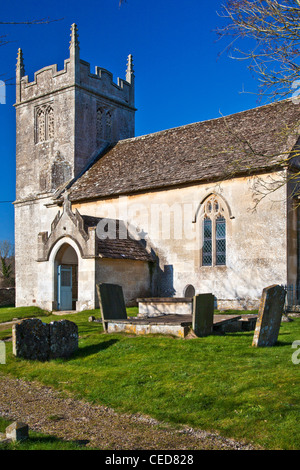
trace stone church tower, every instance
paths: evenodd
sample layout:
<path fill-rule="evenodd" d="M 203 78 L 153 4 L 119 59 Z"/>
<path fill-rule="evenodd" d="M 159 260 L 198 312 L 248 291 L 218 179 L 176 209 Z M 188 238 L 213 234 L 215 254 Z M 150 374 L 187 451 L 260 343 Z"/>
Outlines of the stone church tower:
<path fill-rule="evenodd" d="M 112 73 L 97 66 L 94 73 L 90 72 L 90 64 L 80 59 L 80 52 L 77 28 L 74 23 L 71 28 L 70 57 L 65 61 L 63 70 L 57 70 L 57 65 L 47 66 L 34 73 L 34 79 L 31 83 L 25 73 L 22 49 L 18 51 L 16 74 L 16 183 L 15 224 L 17 305 L 31 305 L 38 301 L 38 248 L 38 233 L 51 231 L 51 223 L 57 212 L 57 207 L 53 203 L 53 195 L 80 174 L 106 149 L 119 140 L 134 137 L 135 128 L 134 79 L 132 56 L 128 57 L 126 80 L 119 79 L 114 84 Z"/>
<path fill-rule="evenodd" d="M 121 79 L 115 84 L 111 73 L 97 66 L 94 75 L 90 71 L 90 65 L 80 59 L 77 28 L 74 23 L 71 29 L 70 58 L 66 60 L 62 71 L 57 71 L 56 65 L 46 67 L 35 73 L 34 81 L 29 83 L 25 72 L 22 52 L 19 48 L 16 76 L 17 152 L 17 200 L 55 191 L 63 183 L 78 175 L 86 166 L 93 156 L 96 157 L 105 146 L 116 141 L 134 136 L 134 75 L 132 65 L 132 57 L 128 56 L 128 66 L 126 74 L 126 81 Z"/>

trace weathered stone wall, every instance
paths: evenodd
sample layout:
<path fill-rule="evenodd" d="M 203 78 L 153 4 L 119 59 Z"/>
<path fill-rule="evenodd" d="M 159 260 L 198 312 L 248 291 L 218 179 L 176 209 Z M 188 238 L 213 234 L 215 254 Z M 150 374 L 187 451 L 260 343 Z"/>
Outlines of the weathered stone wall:
<path fill-rule="evenodd" d="M 39 287 L 39 283 L 47 282 L 49 285 L 48 289 L 51 289 L 53 273 L 51 270 L 51 276 L 49 279 L 49 272 L 40 271 L 38 260 L 38 235 L 40 232 L 51 231 L 51 223 L 57 212 L 57 207 L 51 208 L 46 208 L 44 204 L 51 203 L 51 198 L 41 198 L 31 201 L 15 204 L 15 259 L 16 281 L 16 307 L 36 305 L 51 310 L 53 305 L 38 303 L 43 297 L 43 293 Z M 45 274 L 48 278 L 42 278 Z"/>
<path fill-rule="evenodd" d="M 224 311 L 232 309 L 237 310 L 258 310 L 260 300 L 257 298 L 251 298 L 248 296 L 244 297 L 246 298 L 229 299 L 231 298 L 225 299 L 217 299 L 217 303 L 216 308 L 217 308 L 221 311 Z"/>
<path fill-rule="evenodd" d="M 139 297 L 149 296 L 151 291 L 151 272 L 149 268 L 148 262 L 124 259 L 120 260 L 116 259 L 99 259 L 96 263 L 96 284 L 103 283 L 101 282 L 116 284 L 122 286 L 125 302 L 127 306 L 137 305 L 136 299 Z M 96 303 L 96 307 L 99 308 L 99 301 L 97 296 Z"/>
<path fill-rule="evenodd" d="M 182 297 L 186 286 L 191 283 L 195 288 L 197 294 L 210 292 L 215 295 L 221 308 L 228 309 L 233 308 L 250 309 L 257 308 L 262 290 L 267 284 L 286 284 L 288 279 L 287 264 L 287 228 L 286 185 L 281 185 L 277 191 L 266 195 L 255 208 L 255 200 L 258 186 L 264 187 L 267 182 L 282 176 L 274 174 L 257 177 L 237 178 L 213 184 L 206 184 L 136 195 L 123 198 L 108 199 L 104 201 L 73 204 L 82 213 L 99 217 L 109 216 L 126 220 L 147 234 L 147 246 L 157 254 L 159 270 L 153 276 L 158 288 L 165 275 L 166 288 L 177 297 Z M 211 193 L 220 194 L 230 209 L 230 216 L 226 214 L 226 246 L 227 252 L 226 266 L 201 266 L 200 257 L 201 249 L 199 238 L 174 237 L 174 227 L 178 229 L 179 221 L 171 213 L 171 235 L 170 238 L 162 222 L 166 222 L 166 216 L 161 217 L 158 230 L 151 223 L 151 209 L 156 215 L 160 206 L 172 208 L 175 204 L 182 208 L 183 218 L 183 227 L 188 235 L 200 228 L 200 217 L 193 223 L 202 201 Z M 193 207 L 192 211 L 185 212 L 185 205 Z M 160 296 L 167 296 L 160 292 Z M 138 207 L 138 212 L 133 208 Z M 155 297 L 157 292 L 152 292 Z"/>
<path fill-rule="evenodd" d="M 56 189 L 63 179 L 57 176 L 58 171 L 56 166 L 62 166 L 69 165 L 69 171 L 65 172 L 65 176 L 70 178 L 74 176 L 74 153 L 75 139 L 74 134 L 75 120 L 74 105 L 75 93 L 72 88 L 64 91 L 49 93 L 46 97 L 42 95 L 40 88 L 36 88 L 36 93 L 31 100 L 21 103 L 16 106 L 16 196 L 17 200 L 35 196 L 40 193 L 48 193 Z M 36 132 L 36 115 L 39 109 L 47 105 L 52 106 L 54 114 L 54 136 L 40 142 L 37 141 Z M 46 83 L 48 75 L 45 73 L 40 76 L 41 86 Z"/>
<path fill-rule="evenodd" d="M 86 165 L 88 155 L 90 159 L 97 151 L 109 142 L 113 142 L 130 137 L 134 137 L 135 127 L 135 110 L 122 100 L 116 97 L 116 101 L 111 99 L 111 90 L 117 91 L 118 87 L 112 85 L 112 75 L 105 71 L 105 75 L 98 76 L 90 75 L 84 70 L 81 76 L 82 87 L 76 90 L 75 97 L 75 150 L 76 154 L 75 165 L 75 175 Z M 99 87 L 98 81 L 101 85 L 100 94 L 96 91 Z M 109 79 L 105 80 L 106 75 Z"/>
<path fill-rule="evenodd" d="M 129 208 L 138 203 L 146 209 L 131 217 L 130 222 L 146 232 L 148 248 L 154 250 L 157 256 L 157 271 L 150 272 L 148 263 L 125 260 L 98 260 L 96 267 L 93 259 L 82 259 L 78 250 L 79 296 L 77 309 L 93 308 L 97 299 L 95 288 L 95 282 L 109 282 L 123 285 L 126 303 L 132 303 L 137 297 L 152 296 L 171 296 L 182 297 L 186 286 L 191 283 L 198 293 L 212 292 L 217 299 L 219 309 L 257 309 L 263 287 L 274 283 L 286 284 L 288 279 L 287 256 L 287 248 L 288 232 L 290 224 L 285 203 L 285 187 L 263 199 L 254 212 L 250 210 L 253 205 L 253 193 L 251 188 L 255 178 L 238 178 L 215 185 L 202 185 L 186 188 L 168 190 L 144 195 L 131 196 L 122 200 L 127 203 Z M 151 209 L 151 204 L 193 204 L 195 213 L 201 201 L 212 191 L 220 192 L 230 207 L 233 219 L 227 218 L 227 259 L 226 266 L 206 267 L 200 265 L 200 247 L 197 240 L 166 238 L 161 224 L 157 234 L 153 231 L 145 216 Z M 50 199 L 41 199 L 31 203 L 16 205 L 16 260 L 17 306 L 35 304 L 47 309 L 55 308 L 54 279 L 54 261 L 41 263 L 37 263 L 38 255 L 37 245 L 31 241 L 36 239 L 38 233 L 46 231 L 51 232 L 51 222 L 57 214 L 57 207 L 45 206 Z M 118 199 L 73 205 L 72 210 L 76 208 L 83 214 L 101 217 L 107 216 L 107 210 L 118 218 Z M 199 219 L 193 224 L 194 215 L 192 212 L 184 224 L 192 228 L 201 223 Z M 289 260 L 295 260 L 295 243 L 290 243 Z M 74 242 L 67 238 L 61 238 L 56 250 L 65 242 Z M 171 235 L 174 228 L 174 221 L 171 215 Z"/>

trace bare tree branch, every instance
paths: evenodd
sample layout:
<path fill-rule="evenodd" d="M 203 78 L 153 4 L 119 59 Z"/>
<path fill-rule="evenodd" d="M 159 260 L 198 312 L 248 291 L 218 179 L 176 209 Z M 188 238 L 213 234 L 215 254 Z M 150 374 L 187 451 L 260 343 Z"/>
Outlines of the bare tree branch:
<path fill-rule="evenodd" d="M 300 0 L 227 0 L 219 14 L 227 23 L 224 27 L 216 29 L 219 39 L 230 37 L 230 42 L 225 49 L 237 60 L 245 60 L 249 62 L 248 67 L 258 79 L 259 85 L 258 93 L 261 98 L 265 96 L 273 100 L 290 96 L 293 82 L 298 78 L 300 70 Z"/>
<path fill-rule="evenodd" d="M 58 19 L 52 19 L 52 20 L 48 17 L 49 18 L 44 18 L 37 20 L 31 20 L 19 22 L 8 22 L 0 21 L 0 25 L 32 25 L 45 24 L 49 24 L 55 22 L 60 21 L 64 18 Z"/>
<path fill-rule="evenodd" d="M 32 25 L 49 24 L 55 22 L 60 21 L 64 18 L 58 19 L 52 19 L 48 18 L 44 18 L 35 20 L 30 20 L 19 22 L 12 21 L 10 22 L 4 21 L 0 21 L 0 25 L 28 25 L 26 26 Z M 0 37 L 0 47 L 6 45 L 10 43 L 15 42 L 8 39 L 7 40 L 7 35 L 3 35 L 1 36 Z M 12 83 L 7 83 L 12 80 L 11 78 L 9 79 L 4 80 L 7 85 L 11 84 Z"/>

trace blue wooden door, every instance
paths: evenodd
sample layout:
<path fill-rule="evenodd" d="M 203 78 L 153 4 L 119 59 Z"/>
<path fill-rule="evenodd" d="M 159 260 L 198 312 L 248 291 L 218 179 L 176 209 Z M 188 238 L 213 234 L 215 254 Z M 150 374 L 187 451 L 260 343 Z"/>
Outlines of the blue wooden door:
<path fill-rule="evenodd" d="M 60 265 L 58 267 L 58 310 L 72 310 L 72 266 Z"/>

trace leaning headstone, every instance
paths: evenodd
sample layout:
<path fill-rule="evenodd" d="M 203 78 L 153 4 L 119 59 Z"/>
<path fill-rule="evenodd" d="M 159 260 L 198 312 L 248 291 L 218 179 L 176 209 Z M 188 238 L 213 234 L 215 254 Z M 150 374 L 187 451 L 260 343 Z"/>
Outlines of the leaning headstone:
<path fill-rule="evenodd" d="M 212 334 L 213 328 L 214 304 L 214 296 L 210 293 L 205 294 L 200 294 L 193 297 L 193 309 L 192 324 L 192 328 L 196 336 L 200 337 L 205 336 Z"/>
<path fill-rule="evenodd" d="M 106 322 L 109 320 L 114 320 L 127 319 L 127 315 L 125 303 L 123 294 L 123 290 L 121 286 L 113 284 L 101 283 L 97 285 L 97 291 L 99 299 L 100 306 L 104 331 L 106 331 Z"/>
<path fill-rule="evenodd" d="M 28 425 L 20 422 L 14 422 L 6 428 L 6 438 L 11 440 L 15 442 L 15 441 L 19 441 L 26 440 L 28 437 Z"/>
<path fill-rule="evenodd" d="M 16 357 L 20 357 L 24 359 L 46 361 L 49 357 L 50 338 L 49 329 L 49 325 L 44 323 L 39 319 L 27 319 L 13 325 L 12 331 L 13 343 L 13 353 Z"/>
<path fill-rule="evenodd" d="M 78 328 L 76 324 L 68 320 L 63 320 L 59 321 L 50 322 L 50 359 L 61 358 L 69 358 L 73 353 L 77 351 L 78 347 Z"/>
<path fill-rule="evenodd" d="M 260 347 L 261 346 L 272 346 L 277 342 L 284 307 L 286 292 L 283 286 L 277 285 L 273 285 L 263 289 L 262 295 L 259 308 L 258 316 L 255 329 L 252 346 Z"/>

